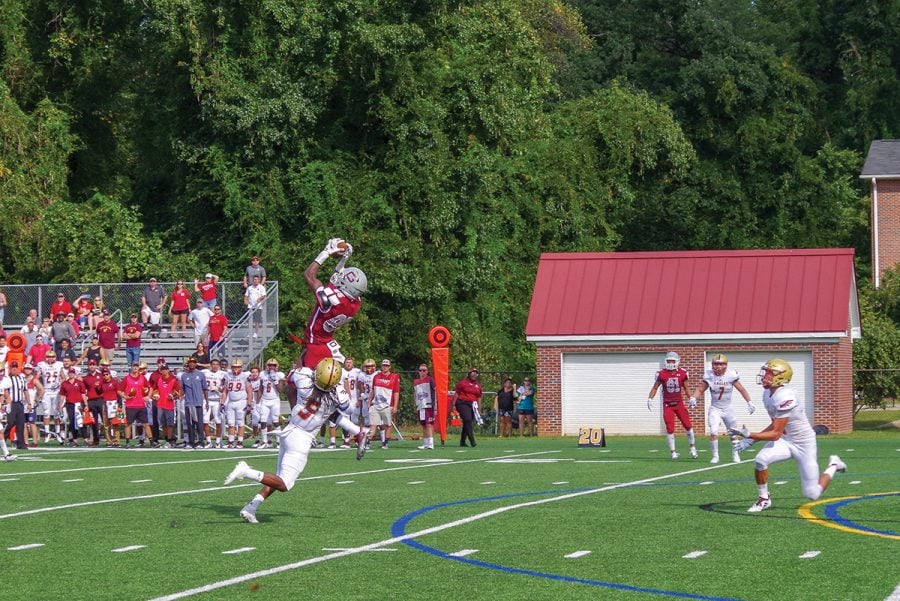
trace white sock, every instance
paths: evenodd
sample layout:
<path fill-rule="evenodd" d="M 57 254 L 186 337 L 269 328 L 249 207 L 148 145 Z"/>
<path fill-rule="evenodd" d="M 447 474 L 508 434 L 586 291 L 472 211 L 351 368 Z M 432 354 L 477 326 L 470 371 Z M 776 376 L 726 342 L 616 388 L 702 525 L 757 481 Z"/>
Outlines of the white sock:
<path fill-rule="evenodd" d="M 8 448 L 6 442 L 6 441 L 1 435 L 0 437 L 0 451 L 1 449 L 4 456 L 5 456 L 9 454 Z"/>
<path fill-rule="evenodd" d="M 718 457 L 719 453 L 719 448 L 718 439 L 710 440 L 711 452 L 714 457 Z"/>
<path fill-rule="evenodd" d="M 831 464 L 824 470 L 824 474 L 827 475 L 832 478 L 834 477 L 837 470 L 837 466 L 833 464 Z"/>
<path fill-rule="evenodd" d="M 248 504 L 254 512 L 258 508 L 261 503 L 266 499 L 259 494 L 257 494 Z"/>
<path fill-rule="evenodd" d="M 688 441 L 690 446 L 694 446 L 695 444 L 695 435 L 693 430 L 692 428 L 688 430 L 687 429 L 687 433 Z"/>
<path fill-rule="evenodd" d="M 758 489 L 759 497 L 765 498 L 768 499 L 769 497 L 769 493 L 767 485 L 767 483 L 763 484 L 758 484 Z"/>
<path fill-rule="evenodd" d="M 245 477 L 257 482 L 261 482 L 264 476 L 264 472 L 248 467 L 245 473 Z"/>
<path fill-rule="evenodd" d="M 667 434 L 667 440 L 668 446 L 670 451 L 673 452 L 675 451 L 675 438 L 674 434 Z"/>

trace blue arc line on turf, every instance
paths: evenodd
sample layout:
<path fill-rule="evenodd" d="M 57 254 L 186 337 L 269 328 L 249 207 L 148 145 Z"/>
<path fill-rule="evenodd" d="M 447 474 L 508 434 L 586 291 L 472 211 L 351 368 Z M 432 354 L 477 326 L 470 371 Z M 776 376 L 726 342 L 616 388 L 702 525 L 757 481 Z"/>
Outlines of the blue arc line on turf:
<path fill-rule="evenodd" d="M 840 511 L 841 508 L 855 502 L 886 498 L 892 496 L 900 496 L 900 492 L 888 493 L 849 498 L 827 504 L 824 509 L 824 515 L 832 521 L 843 526 L 849 530 L 856 530 L 875 534 L 891 536 L 900 536 L 899 532 L 888 530 L 879 530 L 862 525 L 841 516 Z"/>
<path fill-rule="evenodd" d="M 425 545 L 413 539 L 401 540 L 403 544 L 438 557 L 483 568 L 495 570 L 510 574 L 517 574 L 564 582 L 625 591 L 704 601 L 742 601 L 734 598 L 710 596 L 683 592 L 662 590 L 609 582 L 587 579 L 518 568 L 477 560 L 466 557 L 454 556 L 433 547 Z M 432 511 L 452 506 L 530 496 L 547 495 L 557 495 L 561 493 L 589 491 L 593 489 L 572 489 L 540 492 L 518 493 L 463 500 L 428 506 L 402 516 L 392 525 L 391 532 L 393 537 L 402 537 L 407 534 L 407 526 L 416 518 Z"/>

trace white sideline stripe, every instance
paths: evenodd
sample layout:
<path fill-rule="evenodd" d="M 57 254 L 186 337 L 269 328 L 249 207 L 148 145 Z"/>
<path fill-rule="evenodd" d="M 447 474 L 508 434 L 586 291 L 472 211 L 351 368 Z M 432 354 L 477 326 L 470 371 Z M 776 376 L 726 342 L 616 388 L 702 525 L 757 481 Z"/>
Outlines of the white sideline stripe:
<path fill-rule="evenodd" d="M 199 483 L 214 483 L 218 481 L 219 480 L 202 480 L 204 481 L 199 481 Z"/>
<path fill-rule="evenodd" d="M 700 557 L 706 554 L 707 552 L 708 551 L 699 550 L 698 551 L 694 551 L 684 555 L 684 556 L 681 557 L 688 559 L 692 559 Z"/>
<path fill-rule="evenodd" d="M 411 481 L 407 483 L 410 485 L 416 485 L 423 484 L 426 482 L 424 481 Z"/>
<path fill-rule="evenodd" d="M 570 483 L 567 481 L 558 481 L 556 482 L 552 482 L 553 485 L 562 485 Z"/>
<path fill-rule="evenodd" d="M 75 479 L 68 479 L 61 481 L 64 483 L 66 483 L 81 482 L 85 480 L 82 478 L 77 478 Z"/>
<path fill-rule="evenodd" d="M 853 481 L 852 481 L 848 484 L 854 485 L 861 484 L 861 481 L 859 480 L 855 480 Z"/>
<path fill-rule="evenodd" d="M 496 482 L 494 481 L 485 481 L 480 483 L 480 484 L 485 485 L 489 485 L 496 484 Z"/>
<path fill-rule="evenodd" d="M 117 553 L 122 553 L 140 549 L 147 547 L 144 545 L 132 545 L 124 547 L 121 548 L 113 549 L 112 552 Z"/>
<path fill-rule="evenodd" d="M 6 514 L 0 514 L 0 520 L 66 509 L 128 501 L 152 499 L 166 497 L 209 492 L 246 487 L 258 487 L 259 483 L 253 482 L 252 483 L 168 492 L 105 499 L 47 507 Z M 366 475 L 414 469 L 458 465 L 487 461 L 487 459 L 472 459 L 452 462 L 432 463 L 424 463 L 339 474 L 331 474 L 301 478 L 297 481 L 308 481 L 321 480 L 341 477 Z M 539 451 L 524 455 L 534 455 L 561 452 L 559 451 Z"/>
<path fill-rule="evenodd" d="M 398 550 L 395 548 L 380 548 L 376 549 L 371 549 L 372 552 L 393 552 Z M 347 551 L 349 548 L 322 548 L 322 551 Z"/>
<path fill-rule="evenodd" d="M 813 558 L 817 556 L 822 552 L 818 551 L 809 551 L 800 555 L 799 558 L 804 559 Z"/>
<path fill-rule="evenodd" d="M 354 480 L 348 480 L 344 481 L 339 481 L 334 484 L 340 485 L 347 484 L 351 484 L 355 482 Z"/>
<path fill-rule="evenodd" d="M 408 540 L 418 538 L 514 510 L 560 501 L 636 485 L 645 484 L 732 466 L 726 463 L 624 483 L 565 494 L 557 496 L 505 506 L 436 526 L 362 546 L 250 573 L 152 599 L 149 601 L 173 601 L 267 576 L 289 571 L 335 559 L 373 550 Z M 899 597 L 888 601 L 900 601 Z"/>
<path fill-rule="evenodd" d="M 479 551 L 476 549 L 463 549 L 453 553 L 448 554 L 449 556 L 458 557 L 462 557 L 473 554 Z"/>
<path fill-rule="evenodd" d="M 631 463 L 631 460 L 575 460 L 574 463 Z"/>
<path fill-rule="evenodd" d="M 3 478 L 5 479 L 0 479 L 0 482 L 6 482 L 17 481 L 20 479 L 18 478 Z"/>
<path fill-rule="evenodd" d="M 700 482 L 699 485 L 710 485 L 715 483 L 712 481 L 702 481 L 704 482 Z"/>
<path fill-rule="evenodd" d="M 7 475 L 18 476 L 25 476 L 76 472 L 102 470 L 150 467 L 211 462 L 220 461 L 233 461 L 237 459 L 260 458 L 259 453 L 254 455 L 240 456 L 234 455 L 230 456 L 195 460 L 167 461 L 136 464 L 105 466 L 101 466 L 74 468 L 15 473 Z"/>
<path fill-rule="evenodd" d="M 222 551 L 222 554 L 238 554 L 255 550 L 255 547 L 243 547 L 239 548 L 225 551 Z"/>
<path fill-rule="evenodd" d="M 12 551 L 26 550 L 36 548 L 42 547 L 45 545 L 41 543 L 34 543 L 30 544 L 26 544 L 7 548 L 7 550 Z"/>
<path fill-rule="evenodd" d="M 141 479 L 139 480 L 133 480 L 129 482 L 131 483 L 141 483 L 152 482 L 152 479 Z"/>
<path fill-rule="evenodd" d="M 888 596 L 884 601 L 900 601 L 900 584 L 898 584 L 898 585 L 893 592 L 893 593 Z M 900 451 L 900 449 L 897 450 Z"/>
<path fill-rule="evenodd" d="M 582 551 L 578 551 L 565 555 L 564 558 L 578 558 L 587 555 L 591 553 L 591 551 L 587 550 L 580 550 Z"/>

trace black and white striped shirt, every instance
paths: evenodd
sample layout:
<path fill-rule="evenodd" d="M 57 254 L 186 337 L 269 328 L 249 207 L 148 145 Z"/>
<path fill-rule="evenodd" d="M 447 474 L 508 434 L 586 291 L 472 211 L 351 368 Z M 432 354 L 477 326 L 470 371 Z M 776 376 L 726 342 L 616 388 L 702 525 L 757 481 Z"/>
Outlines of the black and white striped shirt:
<path fill-rule="evenodd" d="M 20 374 L 21 375 L 7 376 L 3 381 L 3 388 L 12 402 L 19 402 L 24 403 L 27 401 L 26 390 L 26 380 L 25 376 Z"/>

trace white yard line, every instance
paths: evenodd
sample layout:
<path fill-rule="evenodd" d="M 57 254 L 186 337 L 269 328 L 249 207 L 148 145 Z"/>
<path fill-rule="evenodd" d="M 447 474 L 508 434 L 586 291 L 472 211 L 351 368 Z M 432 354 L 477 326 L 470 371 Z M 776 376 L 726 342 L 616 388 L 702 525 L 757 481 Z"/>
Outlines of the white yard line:
<path fill-rule="evenodd" d="M 259 483 L 253 482 L 245 484 L 209 487 L 205 488 L 113 498 L 47 507 L 0 515 L 0 520 L 67 509 L 89 506 L 184 495 L 248 487 L 258 487 Z M 407 470 L 466 464 L 487 461 L 489 459 L 475 459 L 436 463 L 422 463 L 347 473 L 299 478 L 300 481 L 309 481 L 348 477 Z M 541 451 L 527 454 L 532 455 L 560 452 L 558 451 Z M 231 459 L 240 458 L 233 455 Z"/>
<path fill-rule="evenodd" d="M 589 550 L 581 550 L 565 555 L 564 554 L 564 558 L 579 558 L 587 555 L 591 553 L 591 551 Z"/>
<path fill-rule="evenodd" d="M 113 549 L 112 552 L 117 553 L 122 553 L 141 549 L 147 547 L 144 545 L 133 545 L 124 547 L 121 548 Z"/>
<path fill-rule="evenodd" d="M 898 584 L 898 585 L 895 589 L 884 601 L 900 601 L 900 584 Z"/>
<path fill-rule="evenodd" d="M 732 464 L 725 463 L 691 470 L 598 488 L 575 492 L 557 496 L 500 507 L 464 518 L 400 536 L 387 539 L 366 545 L 315 557 L 288 564 L 233 577 L 194 588 L 151 599 L 151 601 L 173 601 L 268 576 L 317 564 L 331 560 L 370 551 L 402 542 L 406 540 L 414 539 L 518 509 L 551 503 L 626 487 L 650 483 L 704 472 L 731 466 Z M 900 601 L 899 598 L 888 601 Z"/>
<path fill-rule="evenodd" d="M 238 554 L 247 552 L 252 551 L 256 549 L 255 547 L 243 547 L 239 548 L 225 551 L 222 551 L 222 554 Z"/>
<path fill-rule="evenodd" d="M 26 544 L 7 548 L 7 550 L 12 551 L 26 550 L 31 549 L 43 547 L 45 545 L 42 543 L 35 543 L 31 544 Z"/>
<path fill-rule="evenodd" d="M 464 557 L 478 552 L 478 549 L 463 549 L 454 553 L 450 553 L 447 555 L 454 557 Z"/>
<path fill-rule="evenodd" d="M 236 459 L 248 459 L 262 457 L 258 454 L 241 456 L 234 455 L 204 459 L 175 461 L 168 461 L 121 465 L 101 466 L 49 470 L 3 474 L 6 476 L 28 476 L 50 474 L 70 473 L 75 472 L 119 469 L 125 469 L 149 467 L 212 462 L 221 461 L 233 461 Z"/>
<path fill-rule="evenodd" d="M 694 551 L 686 554 L 681 557 L 688 559 L 693 559 L 698 558 L 706 554 L 708 552 L 704 550 L 697 550 L 699 551 Z"/>
<path fill-rule="evenodd" d="M 818 551 L 809 551 L 800 555 L 799 558 L 804 559 L 805 559 L 813 558 L 817 556 L 822 552 Z"/>

